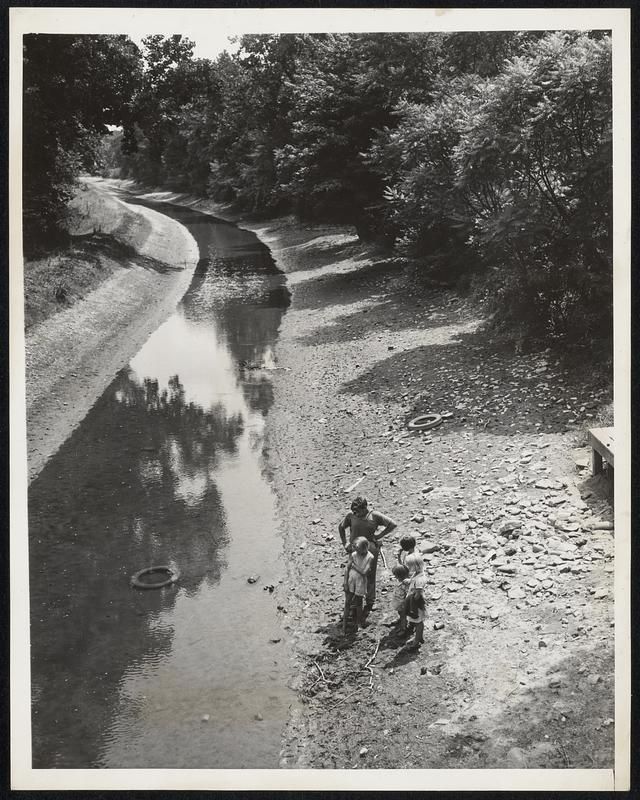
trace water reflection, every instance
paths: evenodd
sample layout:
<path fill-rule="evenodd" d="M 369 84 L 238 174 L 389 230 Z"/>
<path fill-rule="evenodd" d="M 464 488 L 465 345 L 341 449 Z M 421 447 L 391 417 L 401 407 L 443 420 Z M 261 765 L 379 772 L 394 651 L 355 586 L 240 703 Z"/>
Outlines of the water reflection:
<path fill-rule="evenodd" d="M 281 667 L 265 637 L 279 635 L 274 604 L 246 594 L 246 572 L 257 571 L 276 583 L 279 572 L 274 503 L 260 463 L 264 419 L 273 401 L 269 376 L 281 316 L 288 303 L 288 293 L 267 249 L 252 235 L 190 211 L 164 209 L 184 218 L 199 244 L 202 260 L 176 313 L 153 334 L 128 367 L 120 373 L 83 422 L 30 487 L 29 508 L 34 767 L 272 766 L 288 698 Z M 146 565 L 174 563 L 181 571 L 180 585 L 156 592 L 130 589 L 129 576 Z M 257 703 L 266 711 L 260 738 L 246 739 Z M 198 710 L 210 706 L 212 724 L 203 733 Z M 250 678 L 253 690 L 241 685 L 236 664 L 251 661 L 242 679 Z"/>

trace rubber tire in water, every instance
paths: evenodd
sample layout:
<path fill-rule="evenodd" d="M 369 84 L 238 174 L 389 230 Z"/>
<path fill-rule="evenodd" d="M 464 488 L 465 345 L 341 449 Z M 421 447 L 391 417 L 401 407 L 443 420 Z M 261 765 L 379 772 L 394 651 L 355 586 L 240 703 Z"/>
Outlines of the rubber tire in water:
<path fill-rule="evenodd" d="M 171 584 L 177 581 L 179 573 L 168 566 L 152 566 L 139 571 L 131 578 L 131 582 L 134 587 L 144 589 L 157 589 Z M 163 572 L 167 573 L 167 577 L 157 582 L 151 583 L 140 581 L 141 576 L 155 572 Z"/>

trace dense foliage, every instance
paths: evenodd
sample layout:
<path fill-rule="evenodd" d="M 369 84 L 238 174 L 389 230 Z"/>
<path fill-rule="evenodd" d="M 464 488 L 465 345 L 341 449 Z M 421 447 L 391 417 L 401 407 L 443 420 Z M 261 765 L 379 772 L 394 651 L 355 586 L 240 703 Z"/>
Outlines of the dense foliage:
<path fill-rule="evenodd" d="M 73 172 L 90 166 L 95 154 L 91 135 L 108 123 L 124 125 L 101 149 L 106 169 L 152 184 L 209 195 L 259 213 L 294 212 L 301 218 L 352 223 L 361 237 L 396 247 L 438 280 L 469 280 L 480 274 L 494 301 L 497 322 L 537 338 L 601 335 L 611 324 L 611 57 L 609 36 L 602 32 L 473 32 L 409 34 L 302 34 L 242 36 L 238 52 L 209 61 L 193 58 L 193 43 L 179 36 L 144 38 L 141 52 L 123 37 L 57 37 L 64 47 L 55 49 L 41 37 L 28 37 L 25 52 L 25 118 L 37 134 L 25 150 L 25 215 L 56 209 Z M 77 88 L 89 79 L 92 92 Z"/>
<path fill-rule="evenodd" d="M 102 136 L 107 132 L 107 125 L 129 124 L 131 117 L 131 103 L 142 72 L 142 64 L 138 48 L 125 36 L 97 36 L 33 34 L 24 37 L 23 82 L 23 197 L 25 245 L 29 248 L 58 231 L 75 178 L 80 171 L 95 170 Z"/>

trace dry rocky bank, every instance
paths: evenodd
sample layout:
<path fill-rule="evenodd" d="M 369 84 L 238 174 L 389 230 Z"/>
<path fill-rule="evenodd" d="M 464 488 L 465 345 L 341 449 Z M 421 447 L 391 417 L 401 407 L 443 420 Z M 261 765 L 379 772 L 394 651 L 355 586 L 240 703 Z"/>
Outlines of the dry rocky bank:
<path fill-rule="evenodd" d="M 609 386 L 572 371 L 551 353 L 516 356 L 495 344 L 483 328 L 480 311 L 447 291 L 420 290 L 398 267 L 363 248 L 348 228 L 296 225 L 290 220 L 242 222 L 268 245 L 292 288 L 292 305 L 283 318 L 277 352 L 278 370 L 272 373 L 274 404 L 268 416 L 267 467 L 278 498 L 287 562 L 287 580 L 278 589 L 283 625 L 295 645 L 295 686 L 302 703 L 285 728 L 280 766 L 306 768 L 613 768 L 613 537 L 611 507 L 603 495 L 604 480 L 594 481 L 571 453 L 581 442 L 581 430 L 610 399 Z M 336 526 L 356 492 L 399 522 L 383 548 L 390 569 L 401 534 L 414 533 L 431 578 L 426 642 L 418 653 L 407 652 L 391 631 L 390 595 L 394 578 L 380 561 L 378 602 L 369 628 L 346 640 L 340 634 L 342 554 Z M 96 358 L 102 370 L 107 357 L 104 339 L 91 358 L 74 361 L 80 383 L 67 385 L 68 401 L 80 421 L 84 408 L 80 397 Z M 194 207 L 231 220 L 232 215 L 216 204 L 163 192 L 146 196 Z M 413 415 L 430 411 L 447 415 L 441 426 L 424 433 L 410 433 L 405 425 Z M 125 294 L 110 300 L 127 317 Z M 47 418 L 36 415 L 34 426 L 39 430 Z"/>

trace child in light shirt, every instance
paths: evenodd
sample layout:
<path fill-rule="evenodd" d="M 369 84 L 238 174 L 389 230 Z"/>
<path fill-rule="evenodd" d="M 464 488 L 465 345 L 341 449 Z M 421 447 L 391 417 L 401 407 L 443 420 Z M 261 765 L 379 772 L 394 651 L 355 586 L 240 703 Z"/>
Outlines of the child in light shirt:
<path fill-rule="evenodd" d="M 365 626 L 363 607 L 363 602 L 367 595 L 368 577 L 375 558 L 369 550 L 368 540 L 364 537 L 358 537 L 353 542 L 353 548 L 349 556 L 345 571 L 344 579 L 345 603 L 343 623 L 343 632 L 346 636 L 348 621 L 352 606 L 355 606 L 356 616 L 356 628 Z"/>

